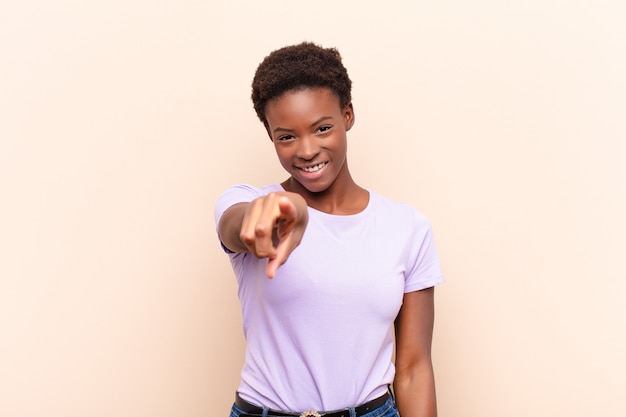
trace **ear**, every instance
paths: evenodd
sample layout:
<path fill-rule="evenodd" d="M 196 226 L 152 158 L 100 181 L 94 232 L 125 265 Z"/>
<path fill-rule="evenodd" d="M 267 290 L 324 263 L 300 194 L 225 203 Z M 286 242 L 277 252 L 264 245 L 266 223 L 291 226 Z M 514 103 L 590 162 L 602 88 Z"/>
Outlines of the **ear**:
<path fill-rule="evenodd" d="M 354 124 L 355 120 L 355 115 L 353 105 L 354 104 L 350 103 L 344 108 L 343 117 L 344 115 L 345 127 L 345 131 L 349 131 Z"/>

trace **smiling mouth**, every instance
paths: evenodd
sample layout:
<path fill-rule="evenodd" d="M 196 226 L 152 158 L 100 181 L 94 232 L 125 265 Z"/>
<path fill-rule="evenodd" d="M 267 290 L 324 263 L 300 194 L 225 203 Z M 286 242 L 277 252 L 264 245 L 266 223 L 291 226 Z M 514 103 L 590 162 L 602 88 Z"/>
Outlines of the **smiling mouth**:
<path fill-rule="evenodd" d="M 311 173 L 316 172 L 323 168 L 328 162 L 323 162 L 312 166 L 302 167 L 300 167 L 301 170 Z"/>

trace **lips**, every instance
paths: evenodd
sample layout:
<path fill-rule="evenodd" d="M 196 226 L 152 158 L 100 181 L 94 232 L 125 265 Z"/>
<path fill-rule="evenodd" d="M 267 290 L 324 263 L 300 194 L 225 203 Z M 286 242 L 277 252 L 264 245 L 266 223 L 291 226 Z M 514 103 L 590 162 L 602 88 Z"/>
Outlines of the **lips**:
<path fill-rule="evenodd" d="M 308 173 L 313 173 L 318 171 L 328 164 L 328 162 L 324 162 L 314 165 L 312 165 L 301 167 L 298 168 Z"/>

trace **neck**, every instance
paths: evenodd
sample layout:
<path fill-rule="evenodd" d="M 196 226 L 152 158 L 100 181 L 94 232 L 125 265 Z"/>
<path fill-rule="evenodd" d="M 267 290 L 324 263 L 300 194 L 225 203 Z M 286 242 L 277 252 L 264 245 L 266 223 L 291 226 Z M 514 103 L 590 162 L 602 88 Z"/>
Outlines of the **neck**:
<path fill-rule="evenodd" d="M 369 201 L 369 193 L 354 182 L 349 172 L 346 172 L 346 174 L 337 179 L 328 189 L 320 192 L 312 192 L 307 189 L 292 177 L 289 178 L 281 184 L 286 191 L 298 193 L 304 198 L 308 206 L 315 209 L 329 214 L 342 215 L 349 215 L 358 213 L 364 210 Z"/>

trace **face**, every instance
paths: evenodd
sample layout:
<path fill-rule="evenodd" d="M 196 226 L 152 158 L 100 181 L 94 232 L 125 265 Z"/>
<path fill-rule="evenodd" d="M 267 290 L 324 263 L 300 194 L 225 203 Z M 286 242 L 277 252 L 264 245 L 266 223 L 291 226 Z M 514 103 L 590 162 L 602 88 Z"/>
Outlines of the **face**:
<path fill-rule="evenodd" d="M 329 88 L 315 88 L 287 92 L 276 99 L 269 101 L 266 106 L 265 115 L 268 122 L 267 131 L 274 144 L 280 163 L 296 183 L 296 187 L 302 187 L 312 193 L 320 193 L 328 190 L 344 180 L 349 180 L 346 161 L 347 142 L 346 133 L 354 124 L 354 115 L 352 104 L 342 108 L 338 98 Z"/>

